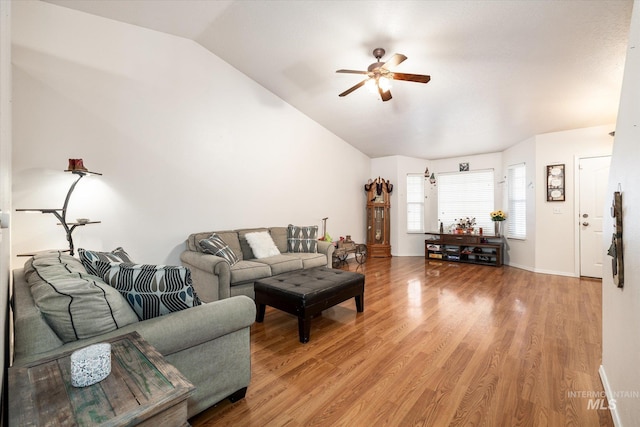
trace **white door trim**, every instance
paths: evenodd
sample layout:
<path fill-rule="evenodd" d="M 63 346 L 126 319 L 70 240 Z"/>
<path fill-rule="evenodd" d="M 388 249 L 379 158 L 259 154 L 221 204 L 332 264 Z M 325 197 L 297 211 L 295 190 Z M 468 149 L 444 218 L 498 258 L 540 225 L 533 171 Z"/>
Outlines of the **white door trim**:
<path fill-rule="evenodd" d="M 575 250 L 574 261 L 574 267 L 575 277 L 581 277 L 581 261 L 580 238 L 580 161 L 584 159 L 588 159 L 608 157 L 611 158 L 612 154 L 600 154 L 602 155 L 580 156 L 574 156 L 574 190 L 573 188 L 574 196 L 574 246 Z"/>

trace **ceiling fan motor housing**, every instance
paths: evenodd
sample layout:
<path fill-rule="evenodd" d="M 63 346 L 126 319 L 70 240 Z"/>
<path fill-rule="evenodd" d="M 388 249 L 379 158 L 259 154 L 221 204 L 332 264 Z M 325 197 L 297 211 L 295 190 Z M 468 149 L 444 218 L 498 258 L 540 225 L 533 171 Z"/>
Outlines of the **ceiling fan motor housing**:
<path fill-rule="evenodd" d="M 379 62 L 381 57 L 382 58 L 385 54 L 385 50 L 382 48 L 377 48 L 373 50 L 373 54 L 374 56 L 378 61 Z"/>

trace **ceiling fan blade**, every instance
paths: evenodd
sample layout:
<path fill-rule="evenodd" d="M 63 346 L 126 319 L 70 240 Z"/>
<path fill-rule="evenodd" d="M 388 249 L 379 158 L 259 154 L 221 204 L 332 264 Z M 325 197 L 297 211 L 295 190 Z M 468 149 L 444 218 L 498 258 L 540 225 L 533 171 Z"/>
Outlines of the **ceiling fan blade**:
<path fill-rule="evenodd" d="M 342 73 L 359 74 L 368 74 L 368 72 L 367 71 L 349 70 L 343 69 L 339 69 L 341 70 L 337 70 L 336 73 Z"/>
<path fill-rule="evenodd" d="M 385 93 L 380 86 L 378 86 L 378 90 L 381 97 L 382 101 L 387 101 L 391 99 L 392 99 L 392 97 L 389 89 Z"/>
<path fill-rule="evenodd" d="M 406 55 L 396 53 L 387 61 L 384 64 L 381 68 L 388 70 L 391 70 L 391 68 L 395 67 L 407 59 Z"/>
<path fill-rule="evenodd" d="M 393 79 L 396 80 L 413 81 L 411 82 L 428 83 L 430 80 L 430 76 L 428 75 L 411 74 L 394 72 L 393 75 Z"/>
<path fill-rule="evenodd" d="M 366 82 L 366 81 L 370 79 L 366 79 L 362 81 L 348 89 L 340 94 L 339 93 L 339 97 L 343 97 L 349 94 L 359 88 L 363 86 Z"/>

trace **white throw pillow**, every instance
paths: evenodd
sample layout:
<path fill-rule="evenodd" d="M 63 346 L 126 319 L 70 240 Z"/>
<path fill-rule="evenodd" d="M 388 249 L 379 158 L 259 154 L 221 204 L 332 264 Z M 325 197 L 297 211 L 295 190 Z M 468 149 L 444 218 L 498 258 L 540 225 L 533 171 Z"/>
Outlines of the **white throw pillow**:
<path fill-rule="evenodd" d="M 257 232 L 247 233 L 245 237 L 251 248 L 255 257 L 258 259 L 273 256 L 280 255 L 280 252 L 277 248 L 274 242 L 269 233 L 265 231 L 266 232 Z"/>

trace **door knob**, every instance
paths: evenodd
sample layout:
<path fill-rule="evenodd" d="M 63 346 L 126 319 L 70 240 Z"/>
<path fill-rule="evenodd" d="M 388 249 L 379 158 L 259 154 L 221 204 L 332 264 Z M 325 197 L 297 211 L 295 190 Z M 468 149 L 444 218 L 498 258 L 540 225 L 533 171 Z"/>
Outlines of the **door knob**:
<path fill-rule="evenodd" d="M 582 224 L 583 226 L 587 226 L 590 224 L 587 222 L 583 222 Z"/>

